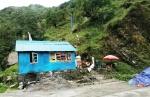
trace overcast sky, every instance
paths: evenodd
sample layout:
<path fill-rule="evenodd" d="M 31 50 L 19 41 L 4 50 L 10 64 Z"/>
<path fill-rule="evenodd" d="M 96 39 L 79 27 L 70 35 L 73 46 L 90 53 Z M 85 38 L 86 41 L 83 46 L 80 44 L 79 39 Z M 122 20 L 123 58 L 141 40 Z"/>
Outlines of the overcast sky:
<path fill-rule="evenodd" d="M 47 7 L 57 6 L 67 1 L 70 1 L 68 0 L 0 0 L 0 10 L 6 7 L 13 6 L 17 6 L 18 7 L 23 6 L 27 6 L 31 4 L 39 4 L 44 6 Z"/>

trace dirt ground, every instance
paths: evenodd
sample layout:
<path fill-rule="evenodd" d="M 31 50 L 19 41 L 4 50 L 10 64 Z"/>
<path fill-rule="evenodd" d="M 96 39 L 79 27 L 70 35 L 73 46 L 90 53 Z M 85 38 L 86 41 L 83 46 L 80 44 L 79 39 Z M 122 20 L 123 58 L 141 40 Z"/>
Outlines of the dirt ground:
<path fill-rule="evenodd" d="M 0 97 L 100 97 L 116 93 L 124 91 L 135 90 L 133 89 L 138 89 L 139 87 L 130 86 L 127 82 L 121 81 L 114 79 L 108 79 L 104 78 L 104 76 L 99 74 L 93 73 L 92 75 L 88 76 L 83 76 L 83 78 L 78 80 L 67 80 L 62 77 L 63 76 L 58 76 L 50 75 L 46 77 L 43 77 L 42 80 L 35 84 L 32 84 L 28 85 L 26 90 L 17 90 L 13 91 L 7 90 L 7 92 L 0 94 Z"/>

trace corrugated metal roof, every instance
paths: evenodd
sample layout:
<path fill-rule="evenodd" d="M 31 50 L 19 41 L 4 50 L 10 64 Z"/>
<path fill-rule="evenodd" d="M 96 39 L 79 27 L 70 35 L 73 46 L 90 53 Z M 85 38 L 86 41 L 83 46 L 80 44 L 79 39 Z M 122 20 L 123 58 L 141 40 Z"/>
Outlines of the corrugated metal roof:
<path fill-rule="evenodd" d="M 53 41 L 31 41 L 17 40 L 16 42 L 16 46 L 15 51 L 19 51 L 17 52 L 22 51 L 76 51 L 76 49 L 68 42 Z"/>

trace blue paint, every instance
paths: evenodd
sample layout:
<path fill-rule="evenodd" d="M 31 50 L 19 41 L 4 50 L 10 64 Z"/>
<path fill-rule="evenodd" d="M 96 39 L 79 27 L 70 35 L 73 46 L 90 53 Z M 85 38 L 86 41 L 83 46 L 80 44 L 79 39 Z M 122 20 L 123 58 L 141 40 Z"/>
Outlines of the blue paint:
<path fill-rule="evenodd" d="M 43 72 L 57 70 L 63 70 L 74 69 L 76 68 L 75 61 L 75 53 L 76 49 L 68 42 L 63 42 L 57 41 L 59 42 L 53 41 L 31 41 L 17 40 L 16 43 L 16 47 L 15 49 L 18 53 L 19 72 L 19 74 L 24 74 L 34 72 Z M 71 53 L 71 61 L 67 62 L 51 62 L 50 59 L 50 52 L 66 52 Z M 37 61 L 33 61 L 33 58 L 30 58 L 32 54 L 31 54 L 32 52 L 36 53 L 38 56 Z M 66 55 L 67 57 L 69 56 L 67 55 Z M 33 62 L 35 63 L 32 63 Z"/>
<path fill-rule="evenodd" d="M 75 56 L 74 52 L 71 52 L 71 56 L 72 58 L 71 62 L 50 62 L 50 57 L 49 52 L 38 52 L 38 63 L 34 64 L 30 63 L 30 52 L 20 52 L 18 53 L 19 59 L 19 74 L 24 74 L 32 72 L 43 72 L 57 70 L 63 70 L 74 69 L 76 68 L 75 63 Z"/>

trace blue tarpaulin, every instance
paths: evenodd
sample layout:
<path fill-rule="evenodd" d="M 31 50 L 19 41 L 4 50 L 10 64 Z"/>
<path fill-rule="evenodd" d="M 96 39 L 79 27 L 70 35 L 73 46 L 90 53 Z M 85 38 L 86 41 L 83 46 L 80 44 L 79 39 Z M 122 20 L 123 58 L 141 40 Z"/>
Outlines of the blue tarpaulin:
<path fill-rule="evenodd" d="M 131 85 L 135 85 L 133 86 L 140 84 L 143 86 L 149 86 L 150 84 L 150 67 L 148 68 L 147 68 L 141 72 L 141 73 L 134 77 L 135 78 L 130 79 L 128 83 Z"/>

